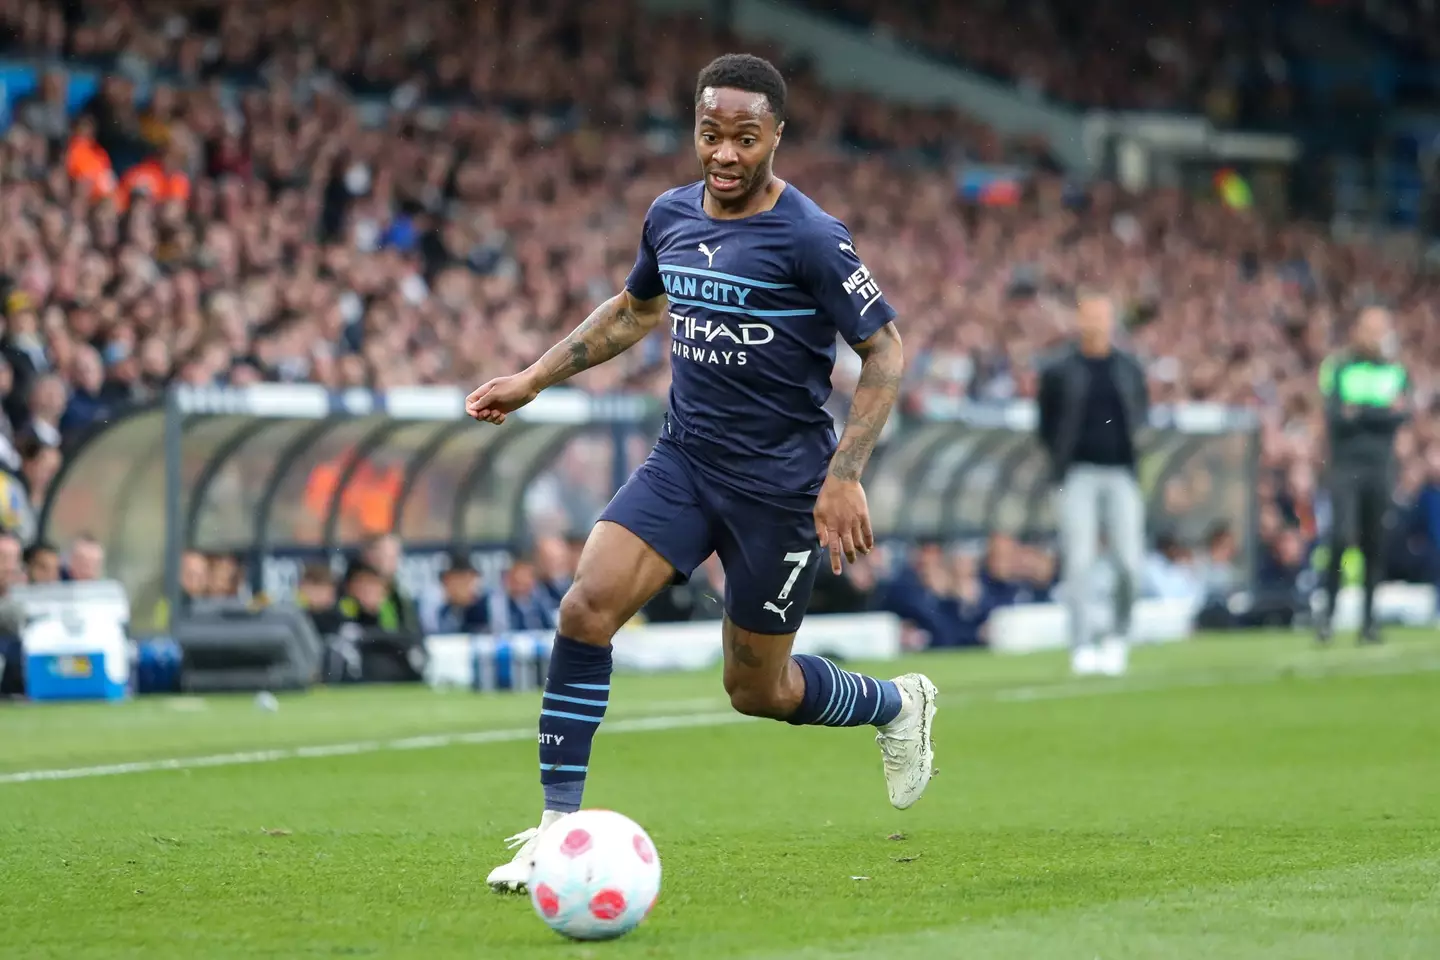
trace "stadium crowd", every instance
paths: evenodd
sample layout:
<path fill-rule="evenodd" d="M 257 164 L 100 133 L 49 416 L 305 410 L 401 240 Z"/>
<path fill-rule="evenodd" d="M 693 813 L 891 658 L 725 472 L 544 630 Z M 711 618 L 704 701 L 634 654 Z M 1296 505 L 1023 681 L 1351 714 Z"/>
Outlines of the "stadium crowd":
<path fill-rule="evenodd" d="M 1026 96 L 1071 106 L 1117 110 L 1179 110 L 1202 113 L 1220 126 L 1271 126 L 1302 122 L 1352 123 L 1342 105 L 1361 113 L 1382 103 L 1433 104 L 1440 91 L 1440 76 L 1433 71 L 1434 53 L 1440 46 L 1440 21 L 1433 4 L 1404 0 L 1287 0 L 1281 3 L 1249 4 L 1220 0 L 1184 0 L 1158 5 L 1137 0 L 1104 0 L 1083 4 L 1038 0 L 1017 4 L 979 0 L 799 0 L 813 11 L 1013 85 Z"/>
<path fill-rule="evenodd" d="M 526 364 L 624 281 L 645 207 L 659 191 L 694 177 L 687 128 L 694 69 L 738 42 L 695 20 L 624 17 L 621 4 L 329 2 L 224 5 L 178 0 L 140 5 L 2 0 L 0 57 L 53 59 L 36 90 L 15 103 L 0 149 L 0 274 L 4 311 L 0 460 L 22 492 L 2 501 L 5 526 L 33 538 L 33 516 L 70 443 L 126 405 L 153 398 L 166 385 L 310 380 L 334 387 L 476 382 Z M 1362 297 L 1390 300 L 1421 410 L 1435 409 L 1440 302 L 1436 279 L 1370 249 L 1341 245 L 1307 224 L 1278 224 L 1169 191 L 1133 197 L 1106 183 L 1075 184 L 1039 161 L 1021 196 L 1000 206 L 961 202 L 951 169 L 964 160 L 1044 159 L 1043 144 L 1009 142 L 953 111 L 917 111 L 826 90 L 797 63 L 796 75 L 779 172 L 847 223 L 902 317 L 910 364 L 904 400 L 910 412 L 937 398 L 1001 401 L 1033 396 L 1035 357 L 1068 332 L 1067 296 L 1078 282 L 1104 280 L 1122 306 L 1130 342 L 1147 360 L 1156 403 L 1211 401 L 1251 407 L 1263 413 L 1262 565 L 1269 575 L 1297 578 L 1324 518 L 1316 489 L 1325 453 L 1315 371 Z M 936 642 L 980 642 L 985 609 L 1051 589 L 1054 556 L 997 532 L 981 554 L 921 546 L 912 558 L 875 558 L 834 589 L 838 602 L 885 604 L 918 622 L 943 601 Z M 1402 434 L 1400 546 L 1416 578 L 1434 580 L 1440 570 L 1440 420 L 1426 414 Z M 668 347 L 659 339 L 577 379 L 586 390 L 665 390 Z M 1155 568 L 1210 582 L 1210 543 L 1160 545 Z M 104 72 L 93 99 L 73 105 L 71 66 Z M 836 372 L 838 415 L 856 368 L 845 361 Z"/>
<path fill-rule="evenodd" d="M 1272 24 L 1277 14 L 1266 5 L 1251 6 L 1210 0 L 1184 0 L 1159 6 L 1130 0 L 1109 0 L 1079 5 L 1047 0 L 1022 4 L 912 0 L 804 0 L 816 12 L 855 24 L 1012 84 L 1030 96 L 1066 104 L 1122 110 L 1203 110 L 1222 123 L 1258 115 L 1283 116 L 1291 112 L 1293 95 L 1284 43 Z"/>

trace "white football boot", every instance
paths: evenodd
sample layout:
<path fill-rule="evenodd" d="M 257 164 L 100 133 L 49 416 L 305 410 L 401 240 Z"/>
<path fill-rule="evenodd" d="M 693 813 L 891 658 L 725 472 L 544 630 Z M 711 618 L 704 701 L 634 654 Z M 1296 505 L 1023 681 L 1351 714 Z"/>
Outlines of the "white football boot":
<path fill-rule="evenodd" d="M 1071 669 L 1073 674 L 1078 677 L 1099 675 L 1100 671 L 1100 648 L 1092 644 L 1087 643 L 1074 647 L 1071 652 Z"/>
<path fill-rule="evenodd" d="M 1106 639 L 1099 648 L 1098 668 L 1101 674 L 1108 677 L 1123 677 L 1128 670 L 1128 664 L 1129 644 L 1124 638 L 1113 636 Z"/>
<path fill-rule="evenodd" d="M 543 814 L 539 826 L 530 828 L 505 840 L 508 849 L 517 849 L 511 860 L 493 869 L 487 877 L 487 884 L 496 892 L 507 892 L 522 893 L 526 891 L 534 864 L 535 851 L 541 835 L 566 814 L 560 811 L 547 810 Z"/>
<path fill-rule="evenodd" d="M 936 709 L 937 689 L 927 677 L 917 673 L 903 675 L 893 679 L 901 695 L 902 705 L 899 714 L 890 722 L 878 728 L 876 740 L 881 749 L 884 769 L 890 801 L 898 809 L 906 809 L 920 799 L 934 774 L 932 730 Z"/>

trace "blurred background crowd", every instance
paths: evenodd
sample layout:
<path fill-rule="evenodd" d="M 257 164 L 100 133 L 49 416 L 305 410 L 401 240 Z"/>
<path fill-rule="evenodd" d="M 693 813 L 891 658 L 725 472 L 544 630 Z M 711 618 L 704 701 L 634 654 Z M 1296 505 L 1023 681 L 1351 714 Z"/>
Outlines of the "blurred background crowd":
<path fill-rule="evenodd" d="M 0 465 L 8 474 L 0 521 L 33 547 L 34 515 L 73 444 L 128 405 L 153 400 L 166 385 L 314 381 L 334 388 L 472 383 L 525 366 L 624 281 L 646 206 L 661 191 L 696 177 L 688 138 L 695 71 L 716 54 L 740 48 L 775 58 L 791 79 L 791 112 L 777 170 L 850 226 L 900 316 L 910 361 L 903 403 L 913 412 L 936 400 L 1006 401 L 1034 396 L 1036 355 L 1068 334 L 1067 296 L 1079 280 L 1102 278 L 1121 306 L 1127 341 L 1146 361 L 1155 403 L 1209 401 L 1252 408 L 1262 417 L 1261 577 L 1303 591 L 1326 508 L 1317 491 L 1325 452 L 1315 373 L 1361 300 L 1380 296 L 1392 305 L 1421 416 L 1403 432 L 1393 574 L 1430 583 L 1440 572 L 1440 286 L 1423 257 L 1380 244 L 1337 240 L 1325 220 L 1268 218 L 1255 208 L 1172 187 L 1136 193 L 1066 172 L 1042 138 L 1006 135 L 952 108 L 911 108 L 829 85 L 802 58 L 728 34 L 714 17 L 649 13 L 630 0 L 217 2 L 213 0 L 0 0 L 0 57 L 7 69 L 0 160 Z M 1301 125 L 1340 102 L 1358 104 L 1329 126 L 1363 137 L 1370 86 L 1329 76 L 1330 99 L 1296 52 L 1326 45 L 1385 57 L 1392 107 L 1434 104 L 1429 65 L 1440 31 L 1432 5 L 1406 2 L 1251 5 L 1205 0 L 1163 5 L 1112 0 L 1076 7 L 1051 2 L 804 0 L 803 6 L 1012 85 L 1033 99 L 1088 107 L 1196 110 L 1220 125 Z M 997 531 L 984 543 L 897 546 L 819 588 L 818 609 L 891 608 L 916 626 L 915 643 L 982 644 L 988 610 L 1048 594 L 1054 585 L 1054 552 Z M 573 562 L 573 543 L 541 536 L 501 582 L 484 585 L 463 559 L 406 616 L 426 628 L 544 622 Z M 1187 543 L 1159 530 L 1146 589 L 1153 596 L 1218 596 L 1234 563 L 1234 533 L 1222 525 Z M 328 569 L 309 569 L 301 582 L 315 608 L 375 618 L 397 592 L 391 544 L 354 562 L 338 585 Z M 668 346 L 658 338 L 577 380 L 586 390 L 666 390 Z M 663 596 L 648 613 L 661 620 L 713 615 L 722 573 L 709 564 L 693 588 Z M 243 591 L 236 557 L 186 557 L 187 596 Z M 957 189 L 957 169 L 998 164 L 1025 171 L 1012 192 L 976 197 Z M 835 413 L 842 417 L 857 366 L 849 357 L 837 368 Z"/>

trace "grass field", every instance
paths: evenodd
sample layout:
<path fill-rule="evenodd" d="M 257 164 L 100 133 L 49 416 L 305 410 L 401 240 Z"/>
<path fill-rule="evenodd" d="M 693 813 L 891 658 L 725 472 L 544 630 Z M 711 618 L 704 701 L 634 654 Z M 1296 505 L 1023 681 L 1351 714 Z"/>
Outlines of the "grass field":
<path fill-rule="evenodd" d="M 660 902 L 646 925 L 618 943 L 577 946 L 550 934 L 522 898 L 492 896 L 482 883 L 506 836 L 534 823 L 538 799 L 534 731 L 538 698 L 405 689 L 323 690 L 284 699 L 273 714 L 242 698 L 149 700 L 117 706 L 0 706 L 0 954 L 7 958 L 176 957 L 656 958 L 773 960 L 969 958 L 1295 958 L 1440 958 L 1440 637 L 1412 632 L 1376 649 L 1313 650 L 1296 634 L 1226 638 L 1137 651 L 1128 679 L 1072 681 L 1058 656 L 935 655 L 904 663 L 930 673 L 942 692 L 936 734 L 939 776 L 917 808 L 899 813 L 887 805 L 877 751 L 867 730 L 816 730 L 732 719 L 714 674 L 617 678 L 608 728 L 598 739 L 587 803 L 627 812 L 653 833 L 666 869 Z"/>

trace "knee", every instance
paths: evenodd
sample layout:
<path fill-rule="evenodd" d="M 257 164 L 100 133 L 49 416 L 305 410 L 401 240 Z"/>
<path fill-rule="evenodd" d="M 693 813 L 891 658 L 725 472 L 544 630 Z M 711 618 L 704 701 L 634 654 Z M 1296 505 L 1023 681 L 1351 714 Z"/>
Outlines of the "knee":
<path fill-rule="evenodd" d="M 733 677 L 727 674 L 724 685 L 732 707 L 737 712 L 746 716 L 769 719 L 785 719 L 793 713 L 796 705 L 787 697 L 779 684 L 757 683 L 753 679 Z"/>
<path fill-rule="evenodd" d="M 576 580 L 566 592 L 560 602 L 558 630 L 560 634 L 576 641 L 601 646 L 608 645 L 623 624 L 619 622 L 620 616 L 612 603 L 582 580 Z"/>

